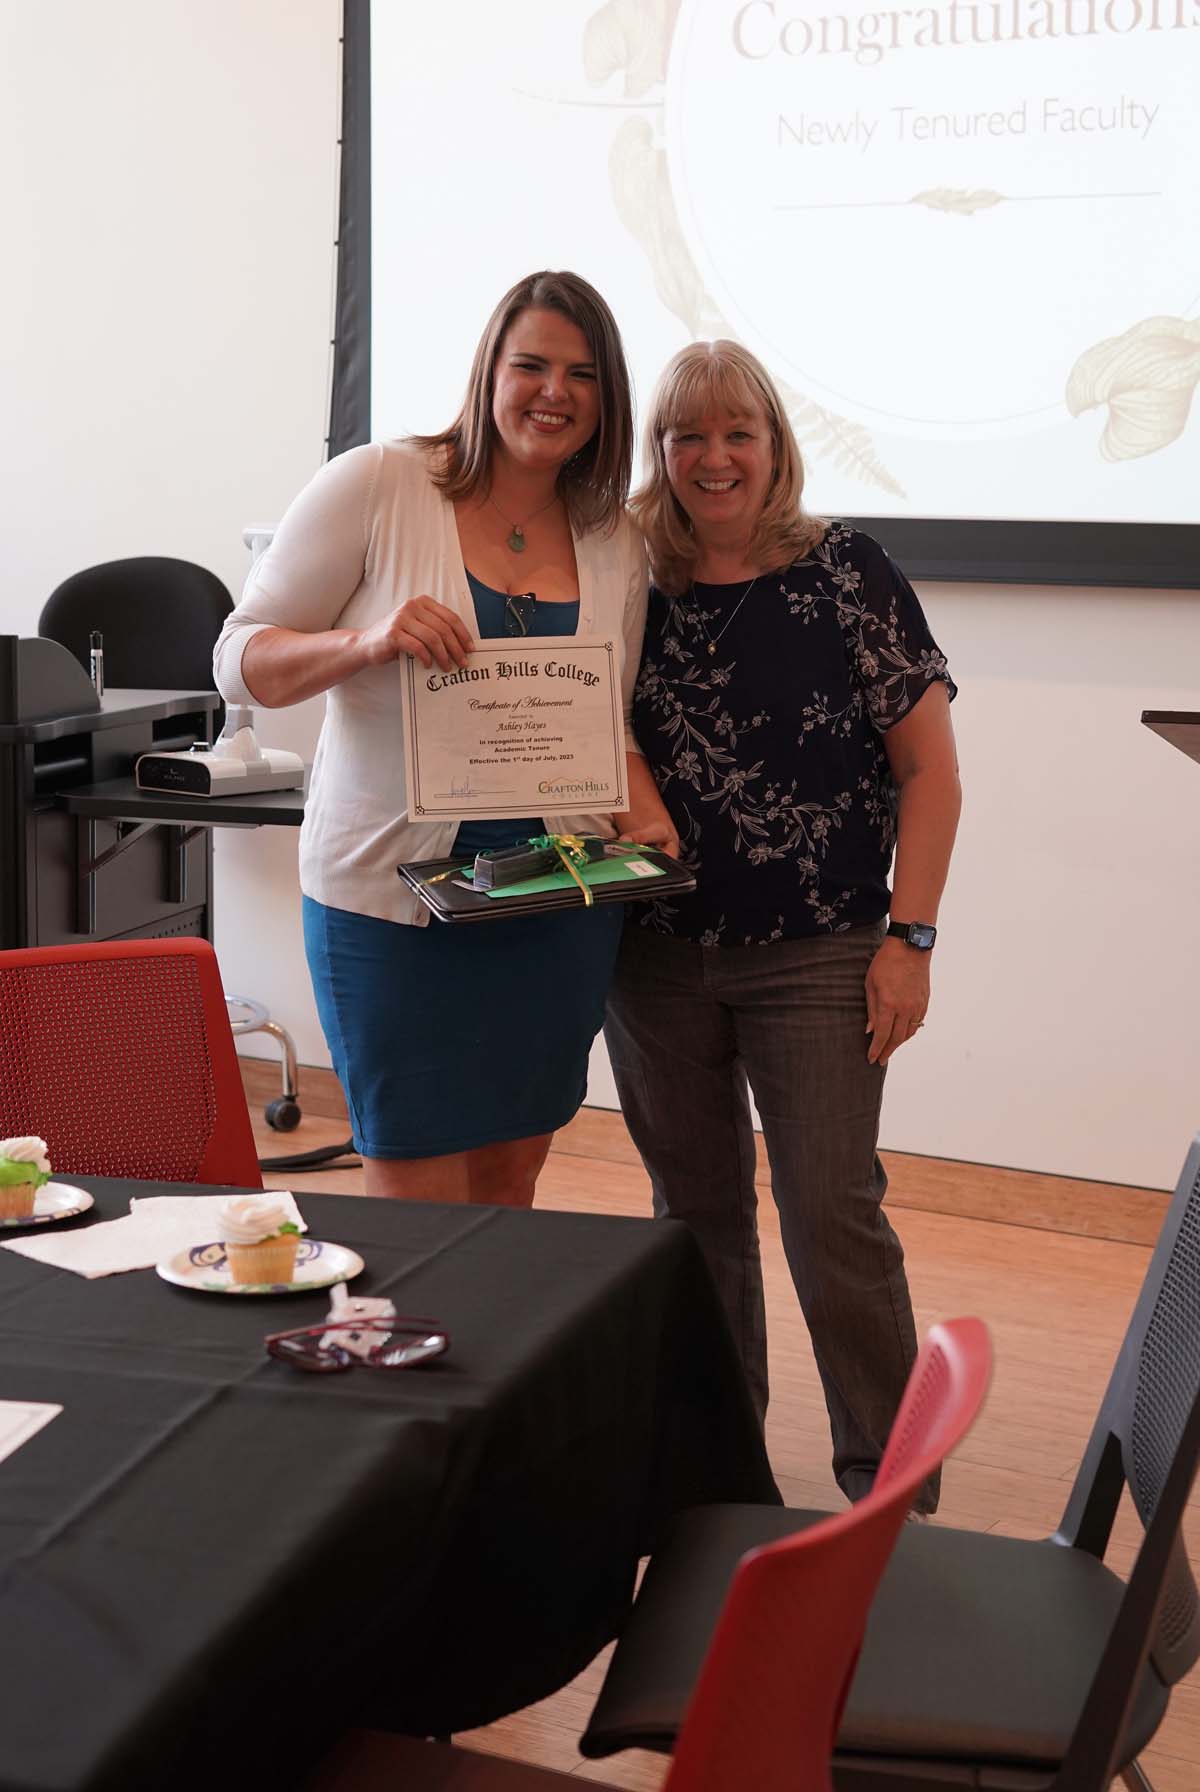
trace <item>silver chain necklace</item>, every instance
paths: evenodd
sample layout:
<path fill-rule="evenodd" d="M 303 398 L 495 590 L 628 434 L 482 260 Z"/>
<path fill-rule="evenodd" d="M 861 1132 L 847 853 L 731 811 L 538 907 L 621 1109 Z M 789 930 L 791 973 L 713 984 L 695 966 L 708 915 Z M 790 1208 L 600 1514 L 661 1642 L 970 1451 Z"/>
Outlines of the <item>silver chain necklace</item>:
<path fill-rule="evenodd" d="M 488 500 L 502 520 L 509 525 L 510 532 L 507 538 L 507 546 L 515 553 L 523 553 L 527 545 L 524 530 L 530 523 L 556 503 L 559 495 L 556 491 L 549 502 L 533 513 L 527 520 L 525 525 L 512 521 L 505 516 L 489 492 Z"/>
<path fill-rule="evenodd" d="M 704 628 L 707 638 L 707 653 L 711 656 L 715 656 L 718 642 L 731 624 L 761 575 L 755 575 L 742 594 L 734 608 L 715 636 L 708 635 L 708 629 Z M 694 580 L 689 591 L 693 601 L 697 602 Z M 706 626 L 701 622 L 701 628 Z"/>

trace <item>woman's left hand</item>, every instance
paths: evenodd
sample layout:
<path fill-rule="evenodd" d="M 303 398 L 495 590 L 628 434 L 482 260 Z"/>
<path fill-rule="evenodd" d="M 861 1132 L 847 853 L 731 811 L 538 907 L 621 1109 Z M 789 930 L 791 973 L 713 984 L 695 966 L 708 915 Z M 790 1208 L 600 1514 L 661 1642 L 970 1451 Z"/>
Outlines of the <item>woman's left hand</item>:
<path fill-rule="evenodd" d="M 620 840 L 656 848 L 675 858 L 679 857 L 680 845 L 676 827 L 663 801 L 646 760 L 639 752 L 627 751 L 628 792 L 628 807 L 626 811 L 613 813 L 612 821 Z"/>
<path fill-rule="evenodd" d="M 867 1056 L 870 1063 L 886 1064 L 895 1051 L 913 1037 L 924 1021 L 930 998 L 930 954 L 913 948 L 900 939 L 885 939 L 871 962 L 865 982 L 868 1016 L 867 1033 L 872 1036 Z"/>

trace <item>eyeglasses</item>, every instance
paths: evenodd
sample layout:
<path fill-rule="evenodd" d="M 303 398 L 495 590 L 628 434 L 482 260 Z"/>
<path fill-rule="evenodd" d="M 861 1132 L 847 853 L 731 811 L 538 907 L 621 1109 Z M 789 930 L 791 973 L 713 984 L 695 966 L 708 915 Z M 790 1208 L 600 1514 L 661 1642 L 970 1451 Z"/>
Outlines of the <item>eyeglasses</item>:
<path fill-rule="evenodd" d="M 449 1335 L 438 1328 L 436 1322 L 401 1316 L 344 1320 L 266 1336 L 264 1342 L 268 1355 L 308 1372 L 323 1373 L 342 1371 L 357 1365 L 381 1369 L 405 1369 L 423 1364 L 447 1352 L 450 1342 Z"/>
<path fill-rule="evenodd" d="M 535 617 L 537 598 L 535 593 L 506 594 L 504 618 L 505 631 L 508 636 L 528 635 Z"/>

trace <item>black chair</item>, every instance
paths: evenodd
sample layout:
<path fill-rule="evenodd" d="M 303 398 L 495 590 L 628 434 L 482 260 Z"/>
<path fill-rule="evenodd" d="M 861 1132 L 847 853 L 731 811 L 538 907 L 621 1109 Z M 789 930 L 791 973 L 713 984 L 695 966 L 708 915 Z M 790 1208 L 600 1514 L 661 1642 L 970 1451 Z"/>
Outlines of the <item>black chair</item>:
<path fill-rule="evenodd" d="M 60 642 L 88 669 L 91 633 L 97 630 L 103 637 L 105 684 L 117 688 L 215 690 L 212 665 L 215 643 L 234 605 L 228 589 L 216 575 L 200 565 L 171 557 L 141 556 L 98 564 L 73 574 L 58 586 L 44 605 L 38 624 L 39 635 Z M 243 997 L 229 996 L 230 1025 L 236 1037 L 264 1030 L 278 1042 L 282 1055 L 282 1094 L 265 1106 L 264 1117 L 275 1130 L 292 1131 L 303 1117 L 298 1099 L 298 1066 L 292 1038 L 262 1004 Z M 218 710 L 213 735 L 220 730 L 222 712 Z M 287 1166 L 307 1167 L 292 1158 Z"/>
<path fill-rule="evenodd" d="M 116 687 L 192 690 L 213 690 L 212 655 L 221 627 L 235 606 L 228 590 L 215 573 L 190 562 L 166 557 L 144 556 L 103 563 L 75 573 L 56 588 L 42 609 L 37 632 L 66 646 L 86 669 L 89 665 L 90 634 L 94 629 L 103 635 L 106 684 Z"/>
<path fill-rule="evenodd" d="M 838 1736 L 833 1775 L 837 1792 L 945 1792 L 954 1787 L 1005 1792 L 1103 1792 L 1118 1778 L 1137 1792 L 1151 1786 L 1136 1761 L 1165 1716 L 1170 1689 L 1200 1657 L 1200 1601 L 1184 1550 L 1180 1525 L 1200 1457 L 1200 1137 L 1190 1150 L 1060 1526 L 1050 1539 L 1030 1542 L 936 1526 L 906 1526 L 876 1598 Z M 628 1747 L 671 1750 L 734 1567 L 745 1551 L 818 1521 L 822 1513 L 714 1505 L 689 1514 L 653 1559 L 580 1746 L 585 1755 L 598 1758 Z M 1102 1564 L 1123 1489 L 1128 1487 L 1145 1531 L 1127 1584 Z"/>

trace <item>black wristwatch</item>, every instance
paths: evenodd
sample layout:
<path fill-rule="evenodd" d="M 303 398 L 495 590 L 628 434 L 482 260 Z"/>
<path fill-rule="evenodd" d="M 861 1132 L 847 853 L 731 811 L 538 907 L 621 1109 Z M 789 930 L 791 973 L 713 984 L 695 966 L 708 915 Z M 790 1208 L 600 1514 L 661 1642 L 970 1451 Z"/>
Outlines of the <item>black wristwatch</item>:
<path fill-rule="evenodd" d="M 919 922 L 905 923 L 897 921 L 891 921 L 887 929 L 887 936 L 901 938 L 910 946 L 922 951 L 930 951 L 934 946 L 937 931 L 935 925 Z"/>

